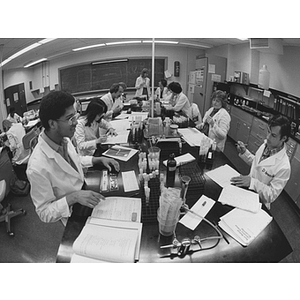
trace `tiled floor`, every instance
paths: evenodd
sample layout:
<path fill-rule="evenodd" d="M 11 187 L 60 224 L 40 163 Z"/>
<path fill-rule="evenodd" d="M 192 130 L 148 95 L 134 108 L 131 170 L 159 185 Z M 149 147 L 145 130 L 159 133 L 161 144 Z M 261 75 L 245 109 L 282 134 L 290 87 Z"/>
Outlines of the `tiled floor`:
<path fill-rule="evenodd" d="M 17 216 L 12 222 L 14 228 L 15 236 L 10 238 L 6 233 L 5 223 L 0 223 L 0 262 L 17 262 L 52 263 L 56 261 L 56 256 L 60 241 L 63 234 L 64 227 L 60 222 L 48 224 L 41 222 L 35 212 L 30 196 L 24 197 L 17 197 L 9 196 L 5 201 L 9 201 L 15 209 L 22 208 L 28 212 L 25 216 Z M 298 215 L 291 206 L 287 195 L 283 193 L 272 206 L 271 211 L 275 219 L 285 234 L 294 251 L 281 262 L 300 262 L 300 219 Z M 249 167 L 243 163 L 236 154 L 234 143 L 229 138 L 226 144 L 225 153 L 236 167 L 240 173 L 245 174 L 249 171 Z"/>

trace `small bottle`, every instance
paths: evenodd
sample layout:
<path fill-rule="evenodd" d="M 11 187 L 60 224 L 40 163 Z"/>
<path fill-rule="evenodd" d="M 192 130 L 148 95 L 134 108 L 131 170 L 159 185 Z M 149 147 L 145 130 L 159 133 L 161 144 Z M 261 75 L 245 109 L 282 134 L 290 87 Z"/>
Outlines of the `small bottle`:
<path fill-rule="evenodd" d="M 169 158 L 167 162 L 167 172 L 166 183 L 167 187 L 174 187 L 175 176 L 176 170 L 176 165 L 175 154 L 173 153 L 169 155 Z"/>
<path fill-rule="evenodd" d="M 214 152 L 212 146 L 211 146 L 208 151 L 207 153 L 206 162 L 206 168 L 210 170 L 212 169 L 213 162 L 214 158 Z"/>

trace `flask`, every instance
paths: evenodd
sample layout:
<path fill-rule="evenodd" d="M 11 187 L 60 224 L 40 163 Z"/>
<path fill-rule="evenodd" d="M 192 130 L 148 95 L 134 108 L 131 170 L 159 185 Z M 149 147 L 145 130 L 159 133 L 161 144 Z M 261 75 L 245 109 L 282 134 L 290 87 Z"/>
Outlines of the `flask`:
<path fill-rule="evenodd" d="M 262 65 L 264 66 L 259 70 L 259 72 L 258 87 L 265 89 L 269 89 L 270 73 L 268 70 L 266 65 Z"/>
<path fill-rule="evenodd" d="M 176 169 L 176 165 L 175 154 L 173 153 L 169 155 L 169 158 L 167 162 L 167 172 L 166 183 L 167 187 L 174 187 L 175 175 Z"/>

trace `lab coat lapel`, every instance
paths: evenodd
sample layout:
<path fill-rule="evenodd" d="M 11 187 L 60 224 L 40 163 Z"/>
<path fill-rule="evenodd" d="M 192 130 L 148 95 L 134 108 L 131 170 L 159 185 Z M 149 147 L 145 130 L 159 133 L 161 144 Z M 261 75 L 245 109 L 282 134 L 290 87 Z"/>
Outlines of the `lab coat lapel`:
<path fill-rule="evenodd" d="M 65 172 L 71 175 L 71 176 L 78 177 L 79 173 L 63 158 L 60 154 L 56 152 L 42 139 L 42 148 L 45 153 L 49 158 L 49 159 L 53 159 L 60 168 Z M 82 177 L 82 172 L 81 168 L 78 168 L 78 170 L 81 170 L 80 176 Z M 68 144 L 68 153 L 69 151 L 69 142 Z M 76 166 L 77 168 L 77 164 L 75 161 Z"/>
<path fill-rule="evenodd" d="M 283 159 L 284 151 L 286 151 L 286 149 L 284 145 L 283 149 L 282 149 L 277 153 L 260 162 L 260 166 L 271 166 L 276 165 L 276 160 L 279 159 L 279 160 Z M 260 156 L 261 158 L 262 153 L 261 151 L 259 158 Z"/>

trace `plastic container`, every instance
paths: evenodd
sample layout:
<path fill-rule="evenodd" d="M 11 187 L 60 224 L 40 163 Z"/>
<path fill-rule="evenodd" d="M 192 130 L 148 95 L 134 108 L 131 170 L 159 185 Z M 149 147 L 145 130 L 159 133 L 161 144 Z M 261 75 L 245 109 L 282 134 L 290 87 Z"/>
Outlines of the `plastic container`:
<path fill-rule="evenodd" d="M 266 65 L 262 65 L 264 66 L 259 70 L 259 72 L 258 87 L 265 89 L 269 89 L 270 77 L 270 72 L 268 70 Z"/>

